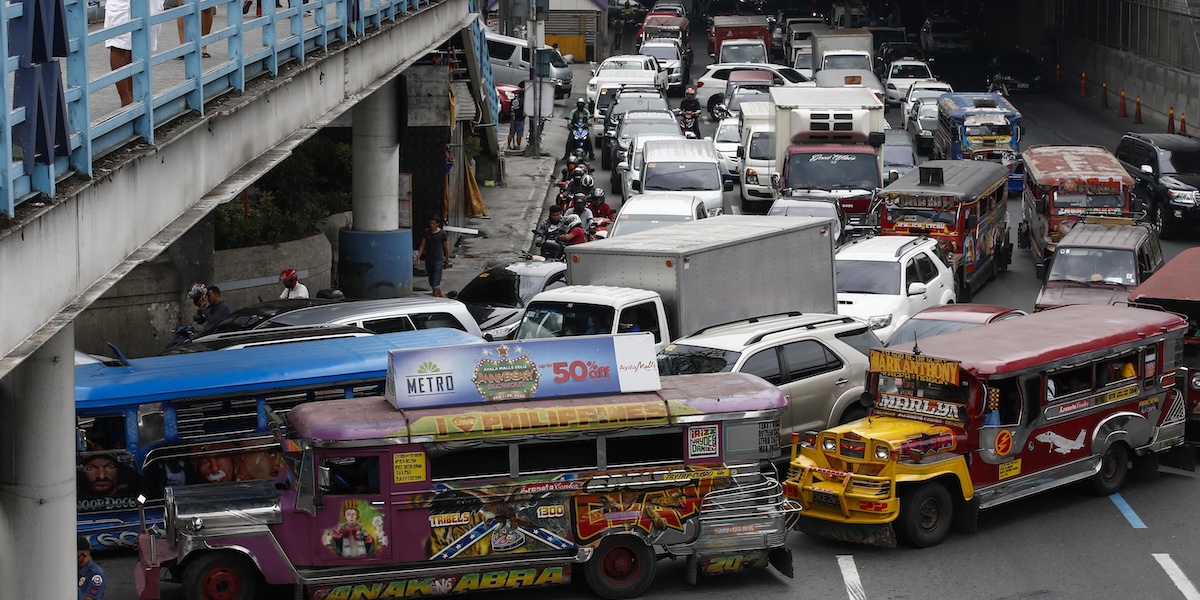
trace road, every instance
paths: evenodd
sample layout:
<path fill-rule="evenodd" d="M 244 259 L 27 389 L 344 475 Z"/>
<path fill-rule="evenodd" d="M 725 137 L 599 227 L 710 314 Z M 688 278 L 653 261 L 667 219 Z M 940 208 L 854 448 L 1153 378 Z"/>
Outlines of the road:
<path fill-rule="evenodd" d="M 792 533 L 787 544 L 794 551 L 795 579 L 788 579 L 773 571 L 757 571 L 704 580 L 696 588 L 685 583 L 683 561 L 662 561 L 647 598 L 727 599 L 733 594 L 744 598 L 793 600 L 848 598 L 852 600 L 914 599 L 945 600 L 976 599 L 1105 599 L 1128 598 L 1200 600 L 1200 594 L 1190 581 L 1200 581 L 1200 539 L 1195 534 L 1193 501 L 1200 487 L 1190 473 L 1165 469 L 1156 481 L 1129 483 L 1119 496 L 1095 497 L 1086 486 L 1072 486 L 983 512 L 975 535 L 952 534 L 944 544 L 930 549 L 884 549 L 849 545 Z M 1103 115 L 1071 98 L 1049 94 L 1017 96 L 1012 99 L 1023 114 L 1025 146 L 1041 144 L 1095 144 L 1114 148 L 1129 122 Z M 975 301 L 1031 310 L 1039 288 L 1029 250 L 1016 250 L 1011 268 L 976 294 Z M 132 577 L 135 559 L 131 552 L 101 555 L 97 560 L 109 572 L 109 599 L 135 599 Z M 498 600 L 595 599 L 586 586 L 574 585 L 560 589 L 492 593 L 489 597 Z M 941 65 L 942 76 L 964 91 L 986 78 L 966 60 L 956 65 Z M 1163 242 L 1164 255 L 1169 260 L 1193 242 Z M 1019 202 L 1010 200 L 1010 227 L 1020 222 Z M 164 598 L 183 598 L 177 586 L 164 585 Z M 291 598 L 287 589 L 260 594 L 260 598 Z M 605 188 L 610 175 L 596 164 L 596 180 Z M 737 189 L 724 199 L 737 212 Z M 711 135 L 715 125 L 705 121 L 702 133 Z M 704 72 L 699 64 L 692 69 L 693 80 Z M 577 94 L 587 82 L 576 80 Z M 896 119 L 899 111 L 891 110 L 888 118 Z"/>

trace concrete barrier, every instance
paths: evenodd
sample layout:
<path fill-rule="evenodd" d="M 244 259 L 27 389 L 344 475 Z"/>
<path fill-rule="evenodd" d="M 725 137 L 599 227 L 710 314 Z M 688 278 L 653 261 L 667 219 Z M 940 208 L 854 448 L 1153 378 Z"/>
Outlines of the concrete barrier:
<path fill-rule="evenodd" d="M 1139 57 L 1129 52 L 1118 50 L 1073 37 L 1067 36 L 1062 39 L 1062 68 L 1064 85 L 1068 75 L 1077 81 L 1081 72 L 1086 72 L 1088 80 L 1096 84 L 1089 88 L 1089 93 L 1099 93 L 1099 82 L 1107 82 L 1111 90 L 1124 89 L 1130 97 L 1140 96 L 1145 118 L 1165 125 L 1168 110 L 1174 106 L 1176 113 L 1200 110 L 1200 104 L 1191 107 L 1189 102 L 1196 102 L 1195 90 L 1200 89 L 1200 73 L 1193 73 L 1158 62 Z"/>

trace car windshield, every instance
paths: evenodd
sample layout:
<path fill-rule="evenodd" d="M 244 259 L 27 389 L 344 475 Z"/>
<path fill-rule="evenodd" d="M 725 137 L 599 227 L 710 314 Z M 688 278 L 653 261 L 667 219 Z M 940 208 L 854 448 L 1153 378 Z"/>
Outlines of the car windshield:
<path fill-rule="evenodd" d="M 880 171 L 874 154 L 826 153 L 798 152 L 788 157 L 786 187 L 802 189 L 837 190 L 871 190 L 880 186 Z"/>
<path fill-rule="evenodd" d="M 825 57 L 824 64 L 824 69 L 849 69 L 872 70 L 871 59 L 865 55 L 833 55 Z"/>
<path fill-rule="evenodd" d="M 723 350 L 715 348 L 680 344 L 670 344 L 658 356 L 658 367 L 660 375 L 680 375 L 728 372 L 732 370 L 740 356 L 739 352 Z"/>
<path fill-rule="evenodd" d="M 654 57 L 661 60 L 679 60 L 679 56 L 677 50 L 673 46 L 667 45 L 643 45 L 639 52 L 640 54 Z"/>
<path fill-rule="evenodd" d="M 1174 173 L 1195 174 L 1200 173 L 1200 151 L 1194 150 L 1176 150 L 1168 152 L 1162 152 L 1162 158 L 1163 168 L 1165 173 Z"/>
<path fill-rule="evenodd" d="M 888 54 L 892 59 L 897 59 L 909 57 L 914 58 L 921 58 L 923 53 L 920 45 L 912 43 L 894 44 L 889 45 Z"/>
<path fill-rule="evenodd" d="M 913 151 L 911 146 L 884 145 L 884 165 L 914 166 L 916 163 Z"/>
<path fill-rule="evenodd" d="M 667 109 L 668 105 L 666 99 L 659 97 L 652 97 L 641 96 L 637 97 L 619 97 L 612 107 L 614 118 L 618 117 L 631 110 L 658 110 Z"/>
<path fill-rule="evenodd" d="M 642 120 L 626 123 L 621 132 L 621 139 L 628 139 L 637 134 L 651 133 L 656 134 L 679 134 L 679 126 L 675 120 L 665 120 L 657 119 L 655 120 Z"/>
<path fill-rule="evenodd" d="M 549 57 L 548 60 L 551 65 L 556 68 L 567 68 L 568 65 L 560 52 L 554 49 L 543 49 L 538 51 L 540 53 L 544 53 Z"/>
<path fill-rule="evenodd" d="M 734 112 L 739 111 L 741 104 L 745 102 L 766 101 L 769 99 L 769 95 L 765 90 L 743 87 L 739 87 L 734 93 L 731 99 L 729 99 L 726 105 L 727 110 Z"/>
<path fill-rule="evenodd" d="M 731 44 L 727 43 L 721 46 L 721 62 L 730 63 L 767 63 L 764 47 L 760 44 Z"/>
<path fill-rule="evenodd" d="M 1116 284 L 1121 285 L 1136 285 L 1137 267 L 1134 252 L 1130 250 L 1099 248 L 1067 248 L 1059 247 L 1055 254 L 1048 278 L 1049 281 L 1060 281 Z"/>
<path fill-rule="evenodd" d="M 1079 209 L 1102 208 L 1123 208 L 1123 202 L 1121 196 L 1114 194 L 1064 194 L 1060 193 L 1055 195 L 1054 202 L 1054 208 L 1075 208 Z"/>
<path fill-rule="evenodd" d="M 751 134 L 749 148 L 747 154 L 749 159 L 758 160 L 774 160 L 775 150 L 771 132 L 767 131 L 755 132 Z"/>
<path fill-rule="evenodd" d="M 643 190 L 648 191 L 701 191 L 722 190 L 721 178 L 716 163 L 698 162 L 668 162 L 658 161 L 646 163 L 643 178 Z"/>
<path fill-rule="evenodd" d="M 902 343 L 909 343 L 915 340 L 978 326 L 981 323 L 976 323 L 956 321 L 912 318 L 908 320 L 890 336 L 884 346 Z"/>
<path fill-rule="evenodd" d="M 795 58 L 794 64 L 794 68 L 801 69 L 810 69 L 812 66 L 812 53 L 798 53 Z"/>
<path fill-rule="evenodd" d="M 801 205 L 787 205 L 779 206 L 773 205 L 769 210 L 768 215 L 803 217 L 816 217 L 833 219 L 837 220 L 837 215 L 836 210 L 832 202 L 812 202 Z"/>
<path fill-rule="evenodd" d="M 525 311 L 516 339 L 535 339 L 595 334 L 609 334 L 614 318 L 614 308 L 607 306 L 573 303 L 540 302 L 531 304 Z"/>
<path fill-rule="evenodd" d="M 936 105 L 932 104 L 922 104 L 918 110 L 918 119 L 922 120 L 929 119 L 938 119 L 938 110 Z"/>
<path fill-rule="evenodd" d="M 718 127 L 714 139 L 714 143 L 739 143 L 740 139 L 738 125 L 736 121 L 723 121 Z"/>
<path fill-rule="evenodd" d="M 927 66 L 922 64 L 905 64 L 901 65 L 893 65 L 890 75 L 891 78 L 912 79 L 924 79 L 931 78 L 931 74 Z"/>
<path fill-rule="evenodd" d="M 609 237 L 622 236 L 663 227 L 674 224 L 692 221 L 692 215 L 663 215 L 621 214 L 612 226 Z"/>
<path fill-rule="evenodd" d="M 482 273 L 466 285 L 454 299 L 468 304 L 514 307 L 521 306 L 540 290 L 543 278 L 539 276 L 520 276 L 509 269 L 494 269 Z"/>
<path fill-rule="evenodd" d="M 892 295 L 898 295 L 900 291 L 900 264 L 896 262 L 853 260 L 836 259 L 835 263 L 836 267 L 835 278 L 838 293 L 876 294 Z"/>

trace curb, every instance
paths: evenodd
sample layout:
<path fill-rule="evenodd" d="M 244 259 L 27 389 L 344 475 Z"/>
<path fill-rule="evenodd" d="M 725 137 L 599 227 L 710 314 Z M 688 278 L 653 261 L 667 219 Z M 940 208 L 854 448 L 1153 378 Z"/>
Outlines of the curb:
<path fill-rule="evenodd" d="M 536 194 L 538 189 L 542 189 L 542 198 L 540 202 L 530 204 L 529 208 L 521 218 L 527 219 L 532 211 L 537 213 L 533 215 L 533 221 L 526 221 L 531 223 L 531 227 L 525 227 L 519 248 L 527 252 L 533 252 L 534 229 L 546 218 L 549 205 L 546 200 L 554 183 L 553 178 L 561 161 L 556 159 L 551 165 L 550 170 L 542 176 L 540 186 L 536 179 L 531 195 Z"/>

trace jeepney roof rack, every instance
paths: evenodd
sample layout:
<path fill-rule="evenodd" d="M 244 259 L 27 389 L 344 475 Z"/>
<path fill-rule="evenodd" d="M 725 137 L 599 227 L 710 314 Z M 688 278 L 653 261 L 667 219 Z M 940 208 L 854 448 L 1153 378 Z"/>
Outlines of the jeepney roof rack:
<path fill-rule="evenodd" d="M 757 323 L 764 319 L 779 317 L 794 317 L 803 315 L 802 311 L 789 311 L 757 316 L 744 319 L 739 319 L 727 322 L 720 323 L 704 327 L 696 331 L 691 335 L 697 335 L 709 330 L 719 327 L 742 323 Z"/>
<path fill-rule="evenodd" d="M 944 170 L 940 167 L 919 166 L 919 181 L 920 185 L 944 185 Z"/>
<path fill-rule="evenodd" d="M 748 346 L 756 343 L 771 335 L 802 328 L 810 330 L 833 323 L 850 323 L 859 322 L 855 319 L 847 316 L 830 316 L 830 317 L 816 322 L 800 324 L 796 324 L 759 332 L 747 339 L 743 346 Z"/>
<path fill-rule="evenodd" d="M 1104 227 L 1117 227 L 1138 225 L 1139 223 L 1130 217 L 1121 217 L 1106 215 L 1100 215 L 1084 213 L 1079 216 L 1078 222 L 1083 223 L 1097 225 Z"/>
<path fill-rule="evenodd" d="M 997 108 L 998 106 L 997 100 L 994 98 L 975 98 L 973 101 L 973 106 L 976 108 Z"/>

